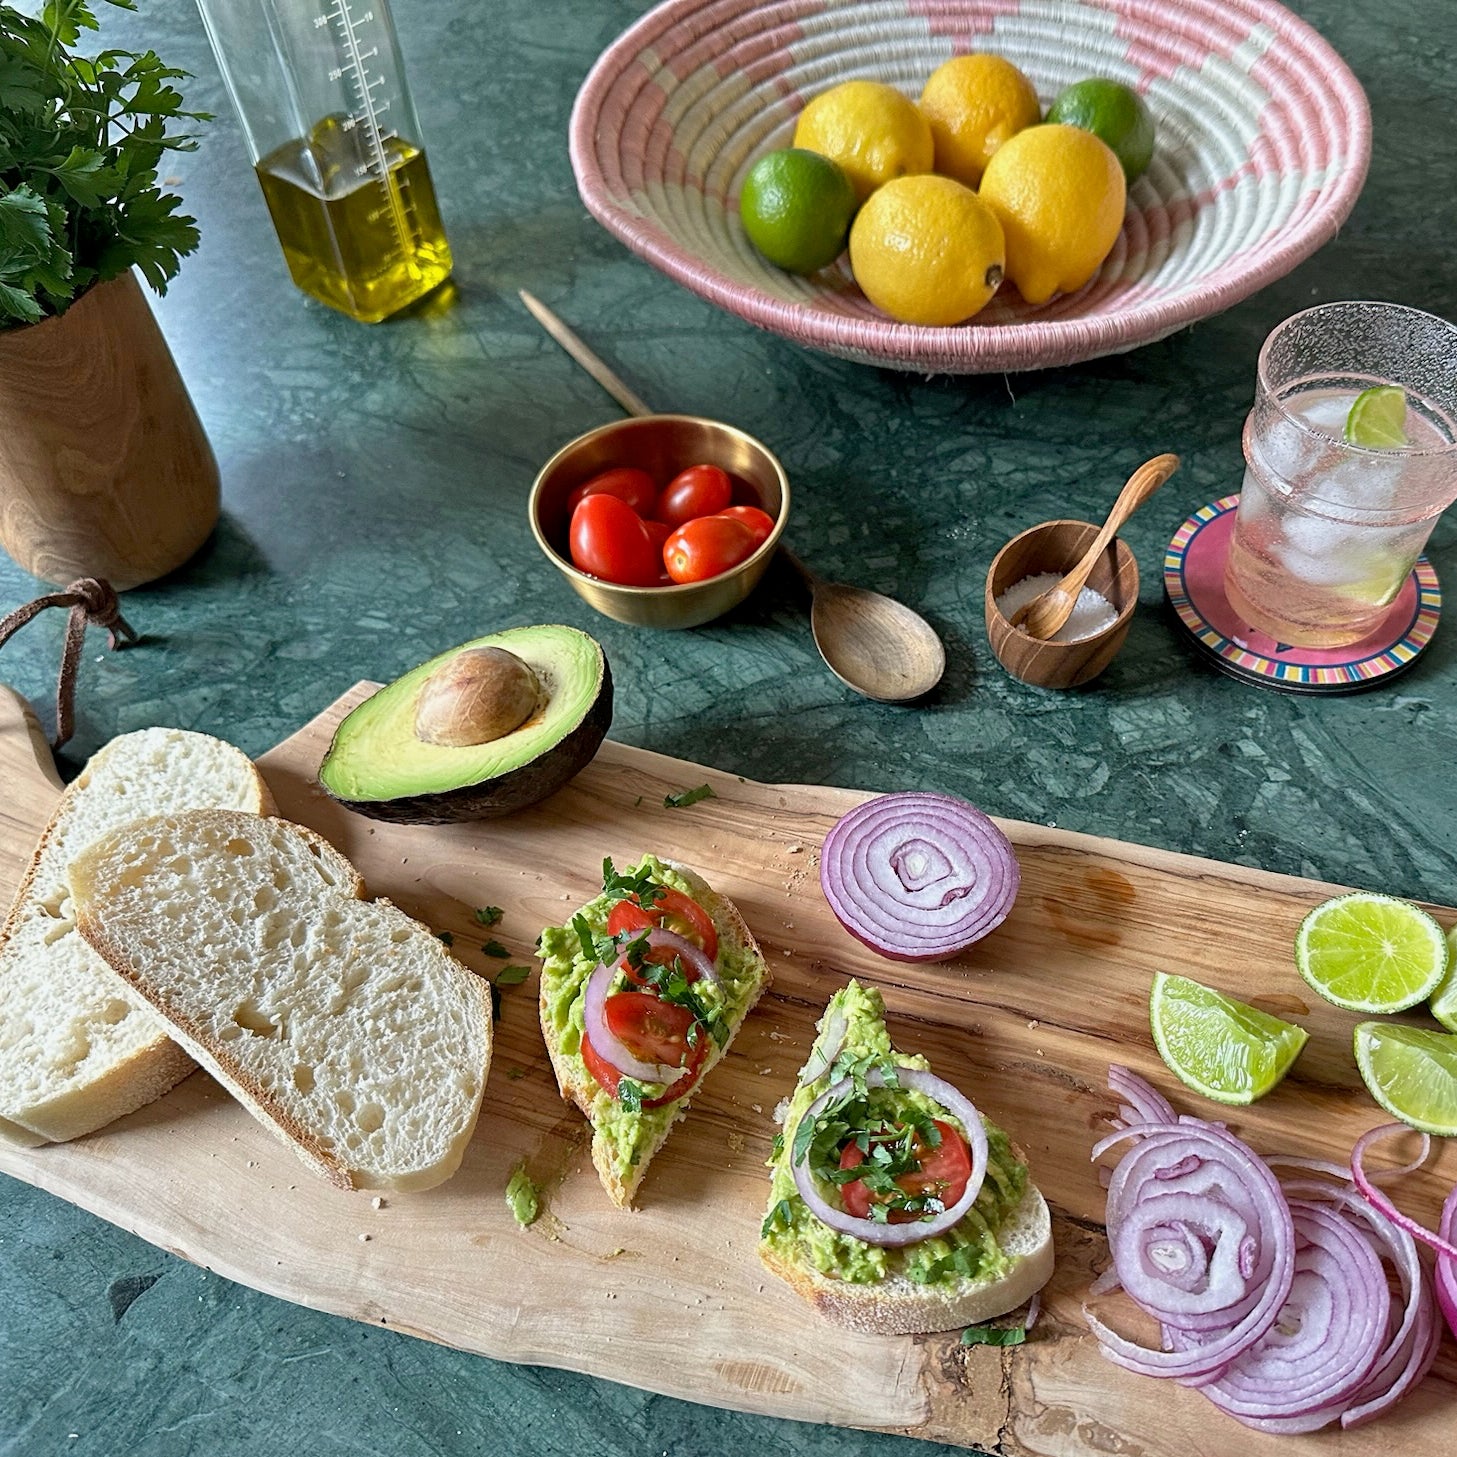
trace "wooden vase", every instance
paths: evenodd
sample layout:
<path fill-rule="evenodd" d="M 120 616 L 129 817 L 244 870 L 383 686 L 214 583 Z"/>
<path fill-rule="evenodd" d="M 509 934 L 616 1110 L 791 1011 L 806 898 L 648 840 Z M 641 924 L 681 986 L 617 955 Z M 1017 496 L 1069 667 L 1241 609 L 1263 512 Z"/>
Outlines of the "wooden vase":
<path fill-rule="evenodd" d="M 90 290 L 63 315 L 0 333 L 0 544 L 21 567 L 47 582 L 63 584 L 85 575 L 106 578 L 120 591 L 157 578 L 183 564 L 205 540 L 218 520 L 220 493 L 216 461 L 170 352 L 135 276 L 130 271 Z"/>

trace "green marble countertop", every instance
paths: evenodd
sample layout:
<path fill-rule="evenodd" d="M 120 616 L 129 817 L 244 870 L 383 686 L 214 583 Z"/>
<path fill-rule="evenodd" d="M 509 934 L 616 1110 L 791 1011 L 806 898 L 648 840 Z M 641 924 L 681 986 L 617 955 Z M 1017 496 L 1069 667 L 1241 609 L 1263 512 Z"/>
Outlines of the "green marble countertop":
<path fill-rule="evenodd" d="M 386 678 L 467 637 L 516 622 L 573 622 L 604 641 L 618 684 L 615 738 L 756 777 L 880 788 L 941 787 L 1009 816 L 1445 902 L 1457 896 L 1457 628 L 1445 627 L 1414 671 L 1381 691 L 1322 702 L 1245 687 L 1194 661 L 1163 615 L 1158 569 L 1164 543 L 1187 511 L 1236 487 L 1259 342 L 1281 318 L 1321 299 L 1380 296 L 1457 318 L 1457 153 L 1443 140 L 1457 111 L 1457 64 L 1447 0 L 1298 0 L 1295 8 L 1334 42 L 1369 90 L 1376 129 L 1370 182 L 1340 237 L 1286 278 L 1229 312 L 1133 354 L 1033 376 L 922 380 L 811 355 L 710 308 L 629 254 L 591 221 L 576 197 L 564 144 L 570 101 L 592 60 L 645 6 L 632 0 L 394 0 L 457 269 L 455 306 L 371 328 L 351 323 L 292 290 L 193 7 L 144 0 L 141 16 L 105 17 L 110 33 L 196 71 L 188 98 L 220 113 L 201 150 L 174 165 L 205 241 L 157 310 L 222 466 L 225 518 L 210 546 L 171 580 L 127 595 L 124 607 L 148 644 L 110 657 L 90 641 L 69 768 L 115 733 L 160 721 L 213 732 L 261 753 L 362 677 Z M 200 1271 L 42 1192 L 5 1180 L 0 1238 L 0 1454 L 75 1454 L 492 1453 L 690 1454 L 724 1450 L 826 1455 L 930 1452 L 928 1445 L 712 1411 L 562 1372 L 504 1365 L 288 1305 Z M 949 672 L 931 703 L 901 710 L 860 701 L 821 667 L 796 583 L 777 573 L 733 616 L 687 635 L 636 631 L 594 616 L 537 554 L 523 509 L 533 472 L 556 446 L 617 410 L 543 335 L 515 298 L 524 285 L 560 311 L 651 401 L 727 418 L 773 444 L 794 480 L 796 546 L 822 572 L 902 595 L 944 633 Z M 989 559 L 1007 536 L 1045 517 L 1100 514 L 1133 464 L 1172 448 L 1184 469 L 1123 533 L 1143 565 L 1142 602 L 1124 653 L 1092 689 L 1066 696 L 1026 688 L 1001 673 L 982 634 L 981 590 Z M 49 613 L 4 649 L 0 677 L 49 711 L 62 616 Z M 1457 587 L 1457 519 L 1439 525 L 1430 553 L 1450 589 Z M 35 581 L 0 558 L 0 609 L 34 595 Z"/>

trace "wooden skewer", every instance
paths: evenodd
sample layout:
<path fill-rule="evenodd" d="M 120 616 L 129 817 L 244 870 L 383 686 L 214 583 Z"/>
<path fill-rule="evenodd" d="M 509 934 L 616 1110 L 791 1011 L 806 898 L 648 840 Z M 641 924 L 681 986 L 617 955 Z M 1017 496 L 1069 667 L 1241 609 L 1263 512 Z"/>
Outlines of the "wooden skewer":
<path fill-rule="evenodd" d="M 647 416 L 656 413 L 643 401 L 551 310 L 526 289 L 520 289 L 519 295 L 524 305 L 561 348 L 632 416 Z"/>

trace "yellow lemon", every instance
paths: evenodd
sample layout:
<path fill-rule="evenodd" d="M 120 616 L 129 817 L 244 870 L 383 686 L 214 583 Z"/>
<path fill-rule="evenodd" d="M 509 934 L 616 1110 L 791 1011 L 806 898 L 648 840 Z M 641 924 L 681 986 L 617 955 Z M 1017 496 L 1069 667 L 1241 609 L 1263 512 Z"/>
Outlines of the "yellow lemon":
<path fill-rule="evenodd" d="M 1028 303 L 1039 304 L 1059 291 L 1073 292 L 1088 282 L 1108 254 L 1122 227 L 1126 194 L 1124 171 L 1112 149 L 1092 133 L 1070 126 L 1049 124 L 1030 128 L 1014 136 L 994 154 L 983 177 L 979 195 L 997 215 L 1005 235 L 1007 273 Z"/>
<path fill-rule="evenodd" d="M 927 174 L 896 179 L 879 188 L 859 211 L 850 234 L 850 264 L 857 284 L 875 306 L 899 321 L 927 326 L 953 325 L 973 316 L 991 299 L 1004 273 L 1003 233 L 995 215 L 971 190 L 949 178 Z"/>
<path fill-rule="evenodd" d="M 848 173 L 861 202 L 876 189 L 896 177 L 930 172 L 935 152 L 929 123 L 911 100 L 890 85 L 866 80 L 843 82 L 814 98 L 799 115 L 792 145 L 830 157 Z"/>
<path fill-rule="evenodd" d="M 919 103 L 930 124 L 934 140 L 935 170 L 973 187 L 978 184 L 987 165 L 996 150 L 1018 132 L 1041 121 L 1040 101 L 1030 81 L 1015 65 L 1001 57 L 987 54 L 958 55 L 939 66 L 928 79 Z"/>

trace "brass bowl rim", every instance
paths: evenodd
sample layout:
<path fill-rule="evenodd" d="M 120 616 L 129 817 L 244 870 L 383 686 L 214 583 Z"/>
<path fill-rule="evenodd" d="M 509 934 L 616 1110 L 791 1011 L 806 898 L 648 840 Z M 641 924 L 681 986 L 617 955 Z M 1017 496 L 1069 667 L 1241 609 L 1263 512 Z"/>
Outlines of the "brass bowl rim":
<path fill-rule="evenodd" d="M 1084 526 L 1097 533 L 1101 525 L 1072 518 L 1062 518 L 1037 523 L 1007 540 L 994 556 L 987 572 L 984 607 L 987 614 L 994 614 L 997 621 L 1018 639 L 1054 650 L 1079 649 L 1112 635 L 1128 622 L 1137 606 L 1141 580 L 1136 555 L 1123 539 L 1115 534 L 1110 544 L 1115 550 L 1115 556 L 1125 552 L 1133 571 L 1133 590 L 1112 624 L 1089 636 L 1062 643 L 1034 637 L 1019 625 L 1014 625 L 996 605 L 992 584 L 998 563 L 1010 548 L 1027 537 L 1051 527 L 1062 526 Z"/>
<path fill-rule="evenodd" d="M 603 588 L 632 597 L 668 598 L 690 594 L 712 584 L 721 584 L 744 573 L 754 563 L 774 553 L 787 520 L 791 496 L 788 477 L 776 454 L 749 432 L 710 417 L 678 413 L 655 413 L 645 416 L 631 416 L 593 428 L 562 445 L 537 472 L 528 500 L 529 523 L 537 544 L 550 561 L 570 579 L 594 588 Z M 598 437 L 621 429 L 637 420 L 708 424 L 739 438 L 761 453 L 771 465 L 781 492 L 780 507 L 770 534 L 751 555 L 726 572 L 697 582 L 642 587 L 616 583 L 580 571 L 547 540 L 539 518 L 539 499 L 545 481 L 562 457 Z"/>

